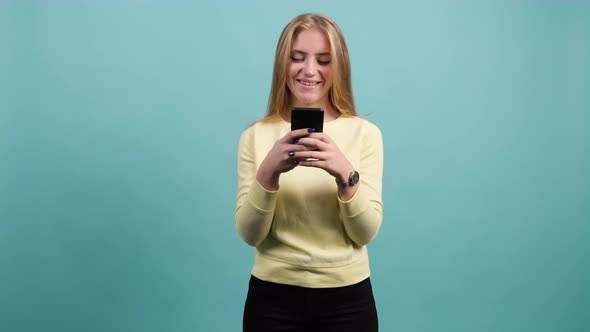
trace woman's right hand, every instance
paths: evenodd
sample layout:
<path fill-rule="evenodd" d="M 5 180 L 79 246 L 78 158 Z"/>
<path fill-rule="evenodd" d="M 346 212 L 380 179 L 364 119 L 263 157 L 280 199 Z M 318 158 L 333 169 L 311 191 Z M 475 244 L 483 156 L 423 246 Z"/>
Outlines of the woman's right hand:
<path fill-rule="evenodd" d="M 298 139 L 309 135 L 308 129 L 299 129 L 297 130 L 291 131 L 281 138 L 277 140 L 262 162 L 256 174 L 256 179 L 266 190 L 273 191 L 278 189 L 280 174 L 290 171 L 297 166 L 297 161 L 293 158 L 297 152 L 308 150 L 304 145 L 298 144 Z"/>

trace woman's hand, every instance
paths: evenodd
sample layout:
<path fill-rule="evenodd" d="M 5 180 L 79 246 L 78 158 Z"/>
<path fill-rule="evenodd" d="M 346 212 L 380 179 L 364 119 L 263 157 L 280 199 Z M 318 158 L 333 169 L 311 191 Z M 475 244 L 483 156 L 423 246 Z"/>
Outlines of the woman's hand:
<path fill-rule="evenodd" d="M 354 167 L 346 157 L 342 153 L 334 141 L 327 135 L 323 133 L 313 133 L 305 137 L 300 139 L 298 144 L 306 147 L 306 149 L 295 154 L 292 158 L 296 161 L 298 165 L 308 167 L 314 167 L 323 169 L 335 178 L 337 182 L 346 183 Z M 358 185 L 350 186 L 338 186 L 338 195 L 340 199 L 346 201 L 352 198 L 358 189 Z"/>
<path fill-rule="evenodd" d="M 307 129 L 300 129 L 291 131 L 277 141 L 268 153 L 259 168 L 256 177 L 257 181 L 267 190 L 277 190 L 278 188 L 280 174 L 290 171 L 300 163 L 300 159 L 294 157 L 310 148 L 305 145 L 298 143 L 299 140 L 310 135 Z"/>
<path fill-rule="evenodd" d="M 347 182 L 350 174 L 354 169 L 353 165 L 349 161 L 342 153 L 334 141 L 329 136 L 324 133 L 313 133 L 299 140 L 298 145 L 302 145 L 307 148 L 300 152 L 296 152 L 293 158 L 297 161 L 299 166 L 315 167 L 323 169 L 333 176 L 339 182 Z"/>

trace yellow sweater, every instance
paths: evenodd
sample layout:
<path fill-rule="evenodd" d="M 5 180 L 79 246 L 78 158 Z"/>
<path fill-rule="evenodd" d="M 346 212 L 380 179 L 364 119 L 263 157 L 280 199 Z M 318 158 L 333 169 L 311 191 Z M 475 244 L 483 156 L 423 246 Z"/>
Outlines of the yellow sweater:
<path fill-rule="evenodd" d="M 354 196 L 345 202 L 338 198 L 335 178 L 322 169 L 299 166 L 288 172 L 280 175 L 278 191 L 266 191 L 255 179 L 258 168 L 275 142 L 290 130 L 290 123 L 283 121 L 267 123 L 259 122 L 245 130 L 240 139 L 238 158 L 238 183 L 235 222 L 240 237 L 247 243 L 257 248 L 252 274 L 260 279 L 277 283 L 315 288 L 348 286 L 361 281 L 370 275 L 369 263 L 366 246 L 376 235 L 382 220 L 382 203 L 381 199 L 383 164 L 383 149 L 381 133 L 377 127 L 366 120 L 358 117 L 341 117 L 324 124 L 324 132 L 331 138 L 360 174 L 360 184 Z"/>

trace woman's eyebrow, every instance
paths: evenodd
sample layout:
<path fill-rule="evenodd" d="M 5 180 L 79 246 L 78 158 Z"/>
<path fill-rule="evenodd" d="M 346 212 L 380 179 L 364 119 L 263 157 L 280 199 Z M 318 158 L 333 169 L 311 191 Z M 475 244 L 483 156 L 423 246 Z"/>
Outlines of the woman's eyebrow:
<path fill-rule="evenodd" d="M 295 49 L 291 51 L 294 53 L 299 53 L 305 55 L 309 54 L 308 53 L 301 50 L 299 50 Z M 320 52 L 322 53 L 317 53 L 314 55 L 323 56 L 327 56 L 331 55 L 330 52 Z"/>

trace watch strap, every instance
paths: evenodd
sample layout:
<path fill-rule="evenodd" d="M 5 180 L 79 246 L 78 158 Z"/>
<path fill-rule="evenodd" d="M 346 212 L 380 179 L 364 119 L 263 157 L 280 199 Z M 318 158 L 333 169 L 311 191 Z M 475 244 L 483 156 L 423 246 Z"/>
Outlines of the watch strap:
<path fill-rule="evenodd" d="M 336 178 L 336 183 L 337 183 L 339 187 L 343 188 L 351 186 L 349 187 L 351 187 L 355 185 L 359 182 L 359 173 L 355 170 L 353 170 L 350 174 L 347 180 L 348 181 L 338 181 Z"/>

